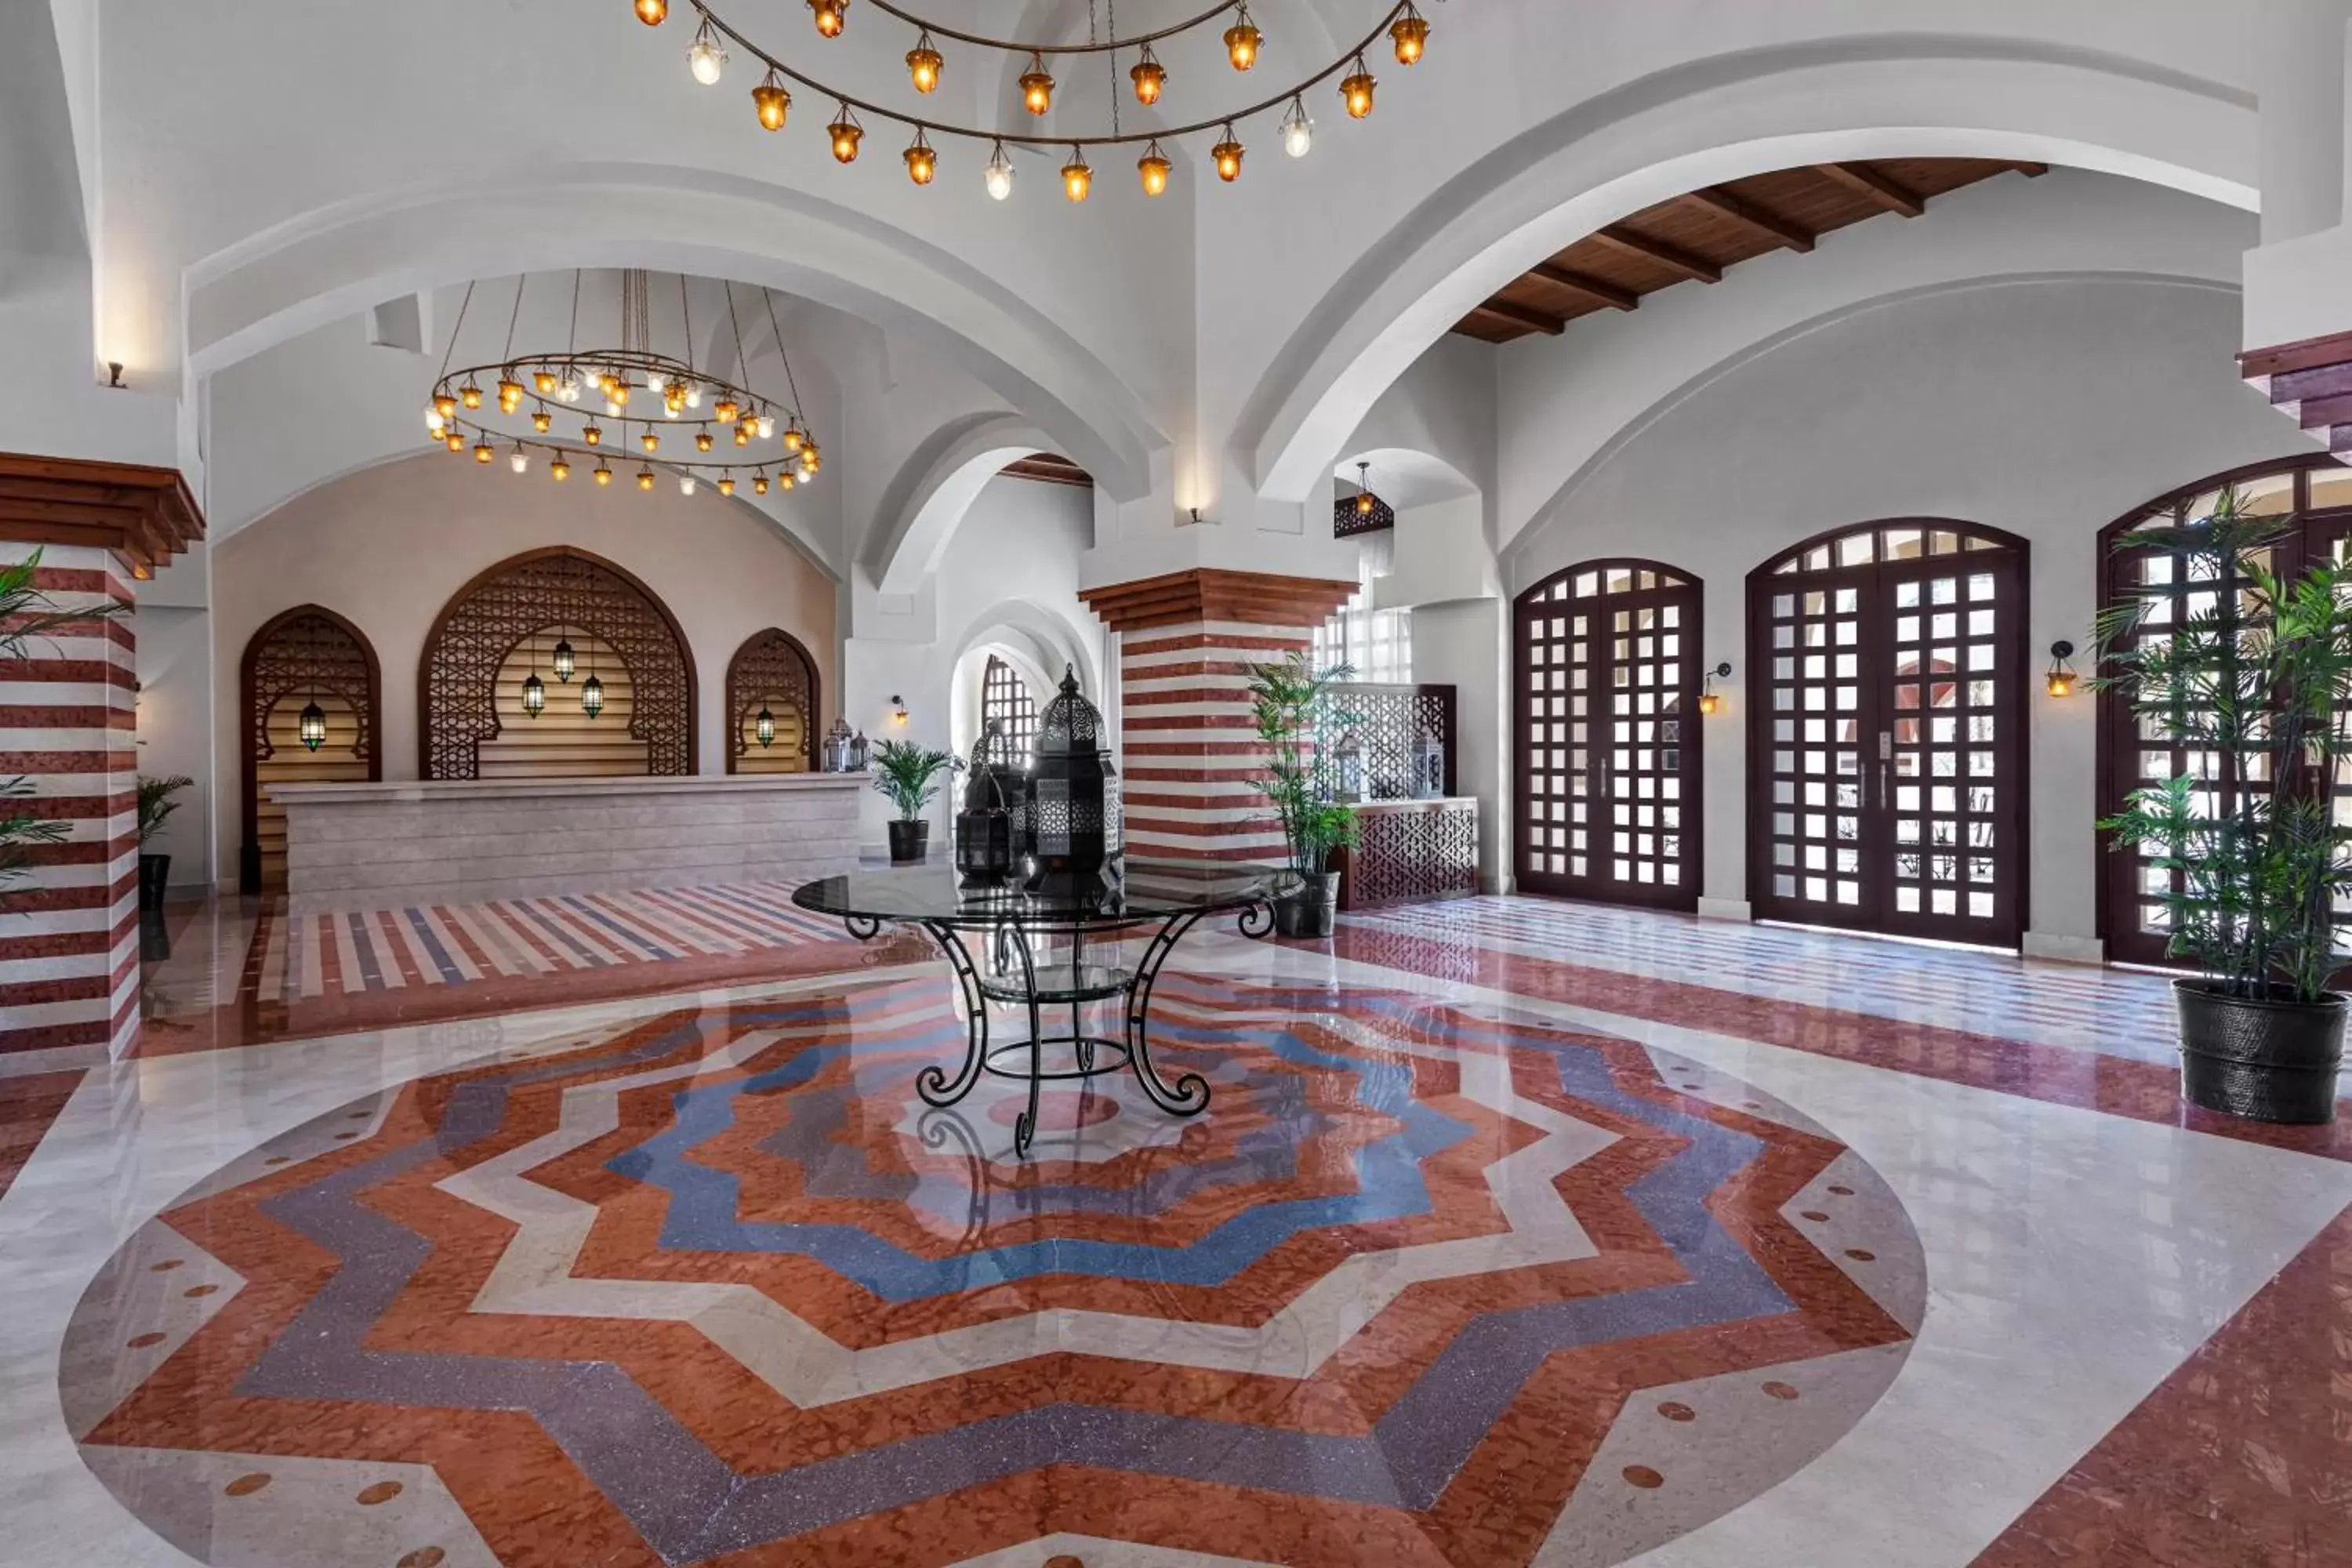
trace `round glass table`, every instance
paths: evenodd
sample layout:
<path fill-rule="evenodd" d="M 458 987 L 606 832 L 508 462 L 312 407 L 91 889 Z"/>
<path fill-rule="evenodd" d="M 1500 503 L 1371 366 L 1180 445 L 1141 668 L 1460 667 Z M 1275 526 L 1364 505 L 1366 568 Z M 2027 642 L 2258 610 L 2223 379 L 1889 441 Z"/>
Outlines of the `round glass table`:
<path fill-rule="evenodd" d="M 1272 900 L 1298 886 L 1295 873 L 1277 868 L 1223 862 L 1128 859 L 1114 885 L 1090 892 L 1026 891 L 1018 879 L 1000 888 L 967 886 L 949 866 L 926 866 L 854 873 L 807 883 L 793 891 L 795 906 L 840 920 L 861 941 L 872 940 L 887 922 L 919 927 L 938 944 L 958 978 L 968 1024 L 967 1053 L 952 1077 L 937 1064 L 919 1074 L 917 1090 L 929 1104 L 945 1109 L 968 1096 L 984 1071 L 1028 1082 L 1028 1103 L 1015 1121 L 1015 1152 L 1025 1155 L 1036 1129 L 1041 1083 L 1087 1078 L 1131 1068 L 1151 1102 L 1173 1117 L 1197 1116 L 1209 1104 L 1210 1087 L 1199 1074 L 1184 1073 L 1170 1085 L 1152 1064 L 1148 1029 L 1150 995 L 1159 972 L 1180 940 L 1204 918 L 1233 912 L 1244 935 L 1264 938 L 1272 930 Z M 1024 1040 L 991 1045 L 988 1007 L 991 1001 L 1026 1006 L 1030 1031 Z M 1122 1028 L 1118 1037 L 1087 1031 L 1086 1005 L 1105 1000 L 1120 1004 Z M 1125 939 L 1145 930 L 1151 934 L 1131 968 L 1123 963 Z M 1068 1033 L 1047 1033 L 1046 1009 L 1069 1008 Z M 980 935 L 985 964 L 975 963 L 963 938 Z M 1089 957 L 1090 939 L 1105 950 Z"/>

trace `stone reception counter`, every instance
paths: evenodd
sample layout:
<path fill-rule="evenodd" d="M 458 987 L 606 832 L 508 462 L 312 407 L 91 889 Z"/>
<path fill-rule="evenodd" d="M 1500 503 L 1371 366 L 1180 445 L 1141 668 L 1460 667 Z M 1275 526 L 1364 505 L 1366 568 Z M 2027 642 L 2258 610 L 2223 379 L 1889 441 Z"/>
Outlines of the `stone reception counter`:
<path fill-rule="evenodd" d="M 848 871 L 857 864 L 859 799 L 866 773 L 731 775 L 273 784 L 270 795 L 286 807 L 289 899 L 294 913 L 717 882 L 763 881 L 790 885 Z"/>

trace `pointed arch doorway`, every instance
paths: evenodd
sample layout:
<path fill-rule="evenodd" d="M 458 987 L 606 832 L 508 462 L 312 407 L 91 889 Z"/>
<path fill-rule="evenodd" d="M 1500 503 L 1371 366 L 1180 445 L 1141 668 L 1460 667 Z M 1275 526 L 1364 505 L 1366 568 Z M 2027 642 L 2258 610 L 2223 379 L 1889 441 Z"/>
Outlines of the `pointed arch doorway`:
<path fill-rule="evenodd" d="M 1749 665 L 1759 696 L 1750 707 L 1748 783 L 1749 897 L 1756 918 L 2009 948 L 2021 944 L 2027 915 L 2025 683 L 2027 542 L 1999 530 L 1942 519 L 1901 519 L 1836 530 L 1803 542 L 1760 565 L 1748 578 Z"/>

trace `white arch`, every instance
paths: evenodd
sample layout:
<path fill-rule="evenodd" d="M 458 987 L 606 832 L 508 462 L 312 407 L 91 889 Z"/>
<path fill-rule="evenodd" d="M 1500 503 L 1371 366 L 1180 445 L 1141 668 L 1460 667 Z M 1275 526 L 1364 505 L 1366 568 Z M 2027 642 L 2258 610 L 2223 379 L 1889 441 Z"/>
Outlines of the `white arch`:
<path fill-rule="evenodd" d="M 1094 653 L 1064 618 L 1028 600 L 1002 600 L 977 614 L 963 630 L 949 665 L 954 669 L 973 649 L 988 646 L 1004 654 L 1030 688 L 1041 708 L 1059 686 L 1065 667 L 1076 669 L 1083 689 L 1100 706 L 1105 689 Z"/>
<path fill-rule="evenodd" d="M 1661 71 L 1579 104 L 1450 176 L 1364 253 L 1302 321 L 1253 391 L 1232 436 L 1232 456 L 1267 499 L 1302 501 L 1381 392 L 1471 308 L 1529 266 L 1618 217 L 1687 190 L 1759 172 L 1843 158 L 1972 156 L 2049 162 L 2135 177 L 2251 209 L 2256 205 L 2256 127 L 2252 96 L 2105 51 L 1991 38 L 1912 35 L 1821 40 L 1702 60 Z"/>
<path fill-rule="evenodd" d="M 934 349 L 1024 412 L 1115 498 L 1132 500 L 1149 493 L 1153 457 L 1171 446 L 1125 383 L 1045 313 L 951 253 L 847 207 L 736 176 L 686 167 L 589 163 L 454 178 L 323 208 L 256 236 L 189 268 L 186 279 L 185 376 L 194 379 L 386 298 L 483 276 L 585 267 L 643 267 L 766 285 L 824 302 Z"/>
<path fill-rule="evenodd" d="M 954 532 L 986 484 L 1009 463 L 1053 448 L 1050 436 L 1016 414 L 980 413 L 950 422 L 915 450 L 887 489 L 875 515 L 887 522 L 873 533 L 864 560 L 868 574 L 883 594 L 913 594 L 937 568 Z"/>

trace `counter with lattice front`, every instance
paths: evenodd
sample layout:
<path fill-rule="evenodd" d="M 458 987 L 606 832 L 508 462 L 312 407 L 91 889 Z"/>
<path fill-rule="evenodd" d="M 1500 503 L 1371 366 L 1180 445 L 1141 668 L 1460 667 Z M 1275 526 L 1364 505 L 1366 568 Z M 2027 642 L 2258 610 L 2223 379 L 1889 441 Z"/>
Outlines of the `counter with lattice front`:
<path fill-rule="evenodd" d="M 1342 872 L 1339 907 L 1344 910 L 1416 903 L 1475 895 L 1479 891 L 1480 826 L 1479 802 L 1473 795 L 1367 801 L 1351 806 L 1360 821 L 1360 841 L 1355 850 L 1334 852 L 1331 868 Z"/>

